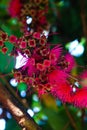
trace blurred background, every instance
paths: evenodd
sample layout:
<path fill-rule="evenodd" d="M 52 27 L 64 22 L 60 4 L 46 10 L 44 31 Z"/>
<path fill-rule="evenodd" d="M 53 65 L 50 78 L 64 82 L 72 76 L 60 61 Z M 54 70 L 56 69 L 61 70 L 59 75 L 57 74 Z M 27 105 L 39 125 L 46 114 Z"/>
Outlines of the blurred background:
<path fill-rule="evenodd" d="M 43 130 L 75 130 L 74 126 L 73 128 L 73 122 L 76 126 L 76 130 L 86 130 L 87 128 L 87 109 L 80 109 L 73 106 L 69 104 L 62 104 L 61 101 L 55 98 L 51 95 L 50 94 L 46 94 L 39 98 L 37 94 L 27 91 L 27 87 L 26 84 L 22 83 L 18 84 L 13 77 L 12 72 L 13 68 L 20 68 L 21 64 L 22 55 L 20 55 L 16 58 L 12 57 L 9 57 L 8 53 L 13 49 L 13 44 L 12 47 L 9 43 L 5 45 L 9 48 L 9 52 L 5 55 L 0 52 L 0 75 L 6 74 L 4 75 L 6 76 L 0 76 L 0 80 L 3 84 L 3 86 L 6 86 L 9 91 L 14 95 L 17 94 L 15 98 L 18 100 L 21 100 L 27 112 Z M 49 8 L 47 16 L 47 20 L 49 23 L 50 29 L 48 30 L 44 30 L 44 31 L 47 35 L 49 32 L 53 35 L 48 36 L 48 41 L 53 44 L 62 44 L 63 48 L 64 48 L 64 52 L 68 52 L 72 55 L 74 56 L 76 63 L 78 67 L 76 67 L 72 70 L 72 74 L 75 76 L 79 76 L 82 72 L 86 72 L 87 68 L 87 1 L 85 0 L 49 0 L 48 3 Z M 21 24 L 17 18 L 18 17 L 11 17 L 8 11 L 9 4 L 10 0 L 0 0 L 0 30 L 6 32 L 9 36 L 13 34 L 19 37 L 23 35 L 23 33 L 21 29 Z M 8 129 L 17 130 L 21 130 L 21 129 L 14 119 L 9 111 L 0 104 L 0 130 L 10 130 Z M 84 82 L 87 86 L 87 74 L 85 77 L 85 80 L 83 76 L 83 84 Z M 29 20 L 27 17 L 27 22 L 28 24 Z"/>

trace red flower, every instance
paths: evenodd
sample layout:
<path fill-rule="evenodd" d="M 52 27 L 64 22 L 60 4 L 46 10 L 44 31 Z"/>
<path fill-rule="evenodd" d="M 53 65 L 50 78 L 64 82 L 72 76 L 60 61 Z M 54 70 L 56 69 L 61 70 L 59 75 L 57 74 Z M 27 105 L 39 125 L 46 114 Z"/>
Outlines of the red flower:
<path fill-rule="evenodd" d="M 40 41 L 40 45 L 43 46 L 46 44 L 46 39 L 45 38 L 41 38 Z"/>
<path fill-rule="evenodd" d="M 24 41 L 23 40 L 20 44 L 20 48 L 25 49 L 27 47 L 27 43 Z"/>
<path fill-rule="evenodd" d="M 40 97 L 42 95 L 45 93 L 45 86 L 42 84 L 38 84 L 36 87 L 36 88 Z"/>
<path fill-rule="evenodd" d="M 40 54 L 43 56 L 47 56 L 49 54 L 49 50 L 45 49 L 41 50 L 40 49 Z"/>
<path fill-rule="evenodd" d="M 17 37 L 13 35 L 12 34 L 9 38 L 9 40 L 11 43 L 15 43 L 17 41 Z"/>
<path fill-rule="evenodd" d="M 5 53 L 9 50 L 8 49 L 7 47 L 3 47 L 1 51 L 3 52 L 1 53 L 7 54 Z"/>
<path fill-rule="evenodd" d="M 70 76 L 69 74 L 71 70 L 75 65 L 75 63 L 74 58 L 69 54 L 64 55 L 66 56 L 61 56 L 62 50 L 62 49 L 59 45 L 50 50 L 50 48 L 46 41 L 46 37 L 45 39 L 44 35 L 39 35 L 41 34 L 36 32 L 30 35 L 27 34 L 25 38 L 23 35 L 23 37 L 18 39 L 14 36 L 13 35 L 9 37 L 10 38 L 6 40 L 13 43 L 18 41 L 18 45 L 20 46 L 14 46 L 14 52 L 19 52 L 27 57 L 26 58 L 25 64 L 23 64 L 22 69 L 20 68 L 14 75 L 18 82 L 22 81 L 26 82 L 29 86 L 31 86 L 37 90 L 39 94 L 39 95 L 43 94 L 47 92 L 50 92 L 55 96 L 65 103 L 70 103 L 78 107 L 85 108 L 83 107 L 87 107 L 87 85 L 84 85 L 80 84 L 84 87 L 82 88 L 78 88 L 78 84 L 74 83 L 73 84 L 74 80 L 70 80 Z M 7 48 L 2 44 L 4 43 L 2 39 L 6 39 L 8 36 L 4 34 L 3 35 L 0 42 L 1 46 L 1 50 L 4 54 L 5 53 L 7 52 Z M 87 73 L 85 70 L 80 76 L 81 79 L 86 81 L 87 77 Z M 41 44 L 41 39 L 43 39 L 42 43 Z M 27 46 L 27 42 L 28 44 L 30 46 Z M 27 56 L 25 54 L 26 52 Z"/>
<path fill-rule="evenodd" d="M 31 56 L 31 53 L 29 49 L 24 49 L 24 51 L 23 51 L 26 55 Z"/>
<path fill-rule="evenodd" d="M 21 9 L 22 4 L 21 4 L 20 0 L 11 0 L 11 2 L 9 4 L 9 9 L 8 7 L 9 14 L 13 17 L 14 17 L 18 16 L 19 18 Z"/>
<path fill-rule="evenodd" d="M 51 63 L 55 65 L 61 54 L 62 50 L 62 47 L 61 49 L 60 45 L 59 45 L 55 47 L 51 50 L 49 57 L 51 61 Z"/>
<path fill-rule="evenodd" d="M 36 68 L 35 70 L 35 59 L 34 58 L 30 58 L 26 60 L 26 64 L 24 65 L 22 69 L 24 70 L 27 69 L 28 75 L 29 76 L 31 76 L 32 78 L 32 76 L 35 72 Z"/>
<path fill-rule="evenodd" d="M 39 18 L 39 22 L 42 26 L 43 25 L 47 23 L 47 21 L 45 16 L 41 16 L 43 17 Z"/>
<path fill-rule="evenodd" d="M 52 86 L 51 93 L 63 102 L 66 103 L 67 102 L 68 103 L 72 103 L 73 102 L 73 98 L 74 94 L 71 87 L 70 88 L 70 84 L 66 83 L 62 83 L 62 80 L 61 82 Z"/>
<path fill-rule="evenodd" d="M 66 82 L 67 77 L 68 77 L 67 73 L 63 72 L 65 71 L 59 70 L 56 70 L 52 71 L 52 72 L 48 74 L 48 79 L 49 83 L 54 84 L 58 83 L 56 84 L 60 83 L 59 84 L 62 82 Z"/>
<path fill-rule="evenodd" d="M 47 83 L 46 85 L 45 83 L 45 88 L 47 91 L 51 91 L 52 87 L 53 86 L 49 83 Z"/>
<path fill-rule="evenodd" d="M 65 102 L 72 103 L 73 99 L 72 97 L 74 93 L 73 94 L 73 90 L 69 83 L 67 81 L 67 74 L 61 70 L 55 70 L 49 74 L 48 75 L 48 81 L 51 85 L 52 86 L 51 91 L 52 94 L 58 98 L 63 102 Z"/>
<path fill-rule="evenodd" d="M 83 108 L 87 108 L 87 87 L 81 88 L 79 88 L 75 86 L 69 84 L 66 79 L 66 76 L 64 76 L 65 74 L 62 75 L 62 72 L 59 72 L 55 70 L 55 71 L 51 73 L 48 77 L 48 81 L 50 82 L 52 86 L 51 91 L 52 94 L 61 100 L 61 101 L 67 103 L 65 102 L 70 103 L 77 107 Z M 60 78 L 59 76 L 60 74 Z"/>
<path fill-rule="evenodd" d="M 43 66 L 44 65 L 46 67 L 50 67 L 51 62 L 49 61 L 51 60 L 44 60 Z"/>
<path fill-rule="evenodd" d="M 8 35 L 6 33 L 2 33 L 1 37 L 3 41 L 7 40 L 8 39 Z"/>
<path fill-rule="evenodd" d="M 76 92 L 73 98 L 73 104 L 77 107 L 83 108 L 87 108 L 87 87 L 83 87 L 85 88 L 79 88 Z"/>
<path fill-rule="evenodd" d="M 67 66 L 65 69 L 65 71 L 69 72 L 70 71 L 75 67 L 75 60 L 73 56 L 68 53 L 68 54 L 65 55 L 65 63 L 66 61 L 68 65 Z"/>
<path fill-rule="evenodd" d="M 35 47 L 36 45 L 36 43 L 34 39 L 29 39 L 28 43 L 29 47 Z"/>
<path fill-rule="evenodd" d="M 33 35 L 34 38 L 39 39 L 40 39 L 40 33 L 38 32 L 34 32 Z"/>
<path fill-rule="evenodd" d="M 14 72 L 14 77 L 18 83 L 19 82 L 22 81 L 22 76 L 21 72 Z"/>
<path fill-rule="evenodd" d="M 1 48 L 4 44 L 2 40 L 0 40 L 0 46 Z"/>
<path fill-rule="evenodd" d="M 45 67 L 43 64 L 39 63 L 37 63 L 37 69 L 40 71 L 44 71 Z"/>

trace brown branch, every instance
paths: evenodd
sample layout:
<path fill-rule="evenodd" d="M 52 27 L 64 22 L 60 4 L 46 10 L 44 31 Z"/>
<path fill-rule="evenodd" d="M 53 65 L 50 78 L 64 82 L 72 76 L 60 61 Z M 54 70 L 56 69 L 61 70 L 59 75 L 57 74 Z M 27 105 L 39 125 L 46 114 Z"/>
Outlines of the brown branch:
<path fill-rule="evenodd" d="M 82 112 L 81 119 L 81 123 L 83 129 L 85 124 L 84 119 L 85 113 L 85 109 L 81 109 L 81 114 Z"/>
<path fill-rule="evenodd" d="M 80 0 L 80 14 L 82 22 L 83 32 L 83 33 L 86 38 L 87 41 L 87 25 L 86 16 L 86 12 L 85 8 L 86 10 L 85 4 L 85 0 Z"/>
<path fill-rule="evenodd" d="M 23 105 L 22 107 L 20 103 L 19 105 L 19 103 L 11 94 L 0 82 L 0 102 L 4 107 L 8 109 L 8 111 L 12 114 L 14 118 L 20 126 L 22 129 L 23 130 L 41 130 L 41 129 L 34 121 L 26 112 L 23 107 Z"/>
<path fill-rule="evenodd" d="M 64 103 L 64 107 L 67 115 L 73 128 L 75 129 L 73 130 L 78 130 L 77 126 L 76 125 L 75 121 L 68 109 L 66 105 Z"/>
<path fill-rule="evenodd" d="M 63 128 L 62 130 L 67 130 L 68 126 L 69 126 L 70 122 L 67 122 Z"/>
<path fill-rule="evenodd" d="M 23 102 L 23 101 L 19 96 L 14 90 L 4 76 L 2 79 L 1 77 L 1 81 L 4 83 L 2 84 L 7 86 L 6 87 L 16 99 L 17 101 L 23 105 L 26 109 L 29 108 L 28 104 Z"/>

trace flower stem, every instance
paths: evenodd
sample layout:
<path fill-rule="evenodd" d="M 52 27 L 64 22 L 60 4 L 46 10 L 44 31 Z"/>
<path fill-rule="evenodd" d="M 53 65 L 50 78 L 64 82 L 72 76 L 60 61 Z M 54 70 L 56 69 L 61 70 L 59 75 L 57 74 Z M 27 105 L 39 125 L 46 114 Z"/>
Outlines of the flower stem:
<path fill-rule="evenodd" d="M 73 128 L 75 129 L 73 130 L 78 130 L 77 126 L 76 125 L 75 121 L 68 109 L 66 105 L 64 103 L 64 107 L 67 115 Z"/>

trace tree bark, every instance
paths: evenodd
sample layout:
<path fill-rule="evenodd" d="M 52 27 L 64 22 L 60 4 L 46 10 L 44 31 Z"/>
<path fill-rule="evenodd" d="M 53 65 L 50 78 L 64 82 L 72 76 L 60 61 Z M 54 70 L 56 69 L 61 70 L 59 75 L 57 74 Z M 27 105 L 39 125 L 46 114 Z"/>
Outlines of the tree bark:
<path fill-rule="evenodd" d="M 23 107 L 19 102 L 20 101 L 17 101 L 5 87 L 0 83 L 0 103 L 12 114 L 14 118 L 20 126 L 22 129 L 23 130 L 41 130 L 41 129 L 30 116 L 31 115 L 28 115 L 26 111 L 25 111 Z"/>

